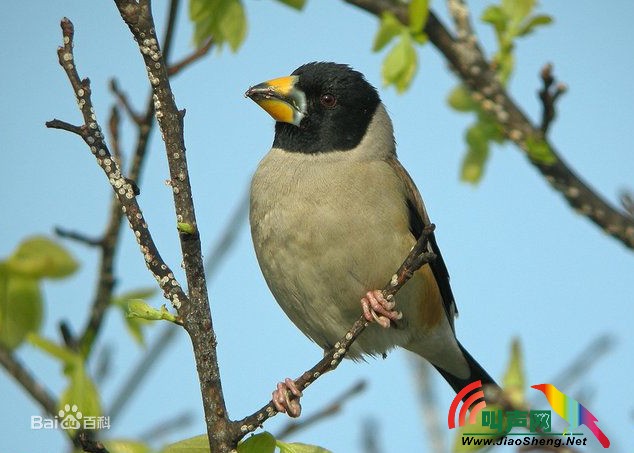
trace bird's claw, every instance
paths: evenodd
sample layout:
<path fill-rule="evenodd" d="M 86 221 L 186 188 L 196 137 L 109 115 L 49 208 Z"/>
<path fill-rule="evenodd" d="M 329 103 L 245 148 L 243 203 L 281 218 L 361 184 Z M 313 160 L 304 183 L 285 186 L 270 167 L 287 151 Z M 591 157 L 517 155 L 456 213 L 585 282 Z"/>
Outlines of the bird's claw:
<path fill-rule="evenodd" d="M 361 304 L 364 317 L 368 322 L 375 322 L 385 328 L 389 328 L 391 321 L 397 321 L 402 319 L 402 313 L 394 309 L 396 304 L 393 299 L 390 300 L 384 297 L 382 290 L 374 290 L 372 291 L 368 291 L 365 296 L 361 299 Z"/>
<path fill-rule="evenodd" d="M 286 378 L 284 381 L 277 384 L 276 389 L 272 393 L 272 402 L 278 412 L 286 413 L 291 417 L 299 417 L 301 410 L 300 398 L 302 393 L 291 378 Z"/>

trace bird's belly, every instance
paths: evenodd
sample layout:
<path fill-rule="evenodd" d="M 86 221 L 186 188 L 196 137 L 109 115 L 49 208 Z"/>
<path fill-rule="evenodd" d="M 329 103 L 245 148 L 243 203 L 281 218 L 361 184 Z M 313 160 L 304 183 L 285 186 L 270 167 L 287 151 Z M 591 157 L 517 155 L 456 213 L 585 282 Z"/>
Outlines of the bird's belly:
<path fill-rule="evenodd" d="M 341 197 L 332 196 L 332 191 L 315 189 L 309 190 L 305 188 L 282 195 L 277 192 L 273 202 L 263 205 L 251 202 L 251 229 L 257 256 L 264 276 L 277 302 L 300 330 L 324 349 L 331 348 L 361 315 L 360 300 L 367 291 L 382 288 L 389 280 L 409 251 L 414 242 L 407 231 L 402 231 L 406 224 L 404 208 L 383 203 L 380 197 L 371 201 L 362 195 Z M 363 353 L 382 354 L 392 347 L 407 343 L 409 332 L 405 329 L 385 329 L 372 324 L 355 343 L 349 356 L 355 357 Z M 399 309 L 407 314 L 408 308 L 399 301 Z"/>

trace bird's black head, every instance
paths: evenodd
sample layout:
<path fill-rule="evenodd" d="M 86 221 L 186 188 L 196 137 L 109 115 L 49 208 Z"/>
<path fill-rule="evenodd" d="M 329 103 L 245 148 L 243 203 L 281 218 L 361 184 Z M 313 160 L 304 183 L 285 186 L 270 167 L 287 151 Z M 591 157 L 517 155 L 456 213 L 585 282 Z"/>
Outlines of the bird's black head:
<path fill-rule="evenodd" d="M 327 62 L 314 62 L 300 66 L 288 77 L 273 80 L 250 88 L 247 95 L 256 101 L 277 120 L 273 146 L 294 152 L 315 153 L 348 150 L 355 148 L 361 141 L 380 102 L 379 96 L 375 88 L 366 81 L 363 75 L 346 65 Z"/>

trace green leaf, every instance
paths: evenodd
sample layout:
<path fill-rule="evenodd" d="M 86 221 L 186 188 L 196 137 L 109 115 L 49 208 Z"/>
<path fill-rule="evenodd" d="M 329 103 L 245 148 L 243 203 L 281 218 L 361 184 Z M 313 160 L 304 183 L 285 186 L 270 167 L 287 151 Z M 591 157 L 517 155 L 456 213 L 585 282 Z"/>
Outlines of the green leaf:
<path fill-rule="evenodd" d="M 412 33 L 418 33 L 422 31 L 427 21 L 429 12 L 429 0 L 411 0 L 409 7 L 409 28 Z"/>
<path fill-rule="evenodd" d="M 276 440 L 270 433 L 266 432 L 260 433 L 250 437 L 238 445 L 238 453 L 274 453 L 276 446 Z"/>
<path fill-rule="evenodd" d="M 491 5 L 485 9 L 481 16 L 481 20 L 485 22 L 490 23 L 495 29 L 498 36 L 501 36 L 506 30 L 508 21 L 508 17 L 504 11 L 500 6 L 496 5 Z"/>
<path fill-rule="evenodd" d="M 218 30 L 223 39 L 227 41 L 232 51 L 236 52 L 246 37 L 247 26 L 246 17 L 242 3 L 239 1 L 229 1 L 225 12 L 222 19 L 219 22 Z"/>
<path fill-rule="evenodd" d="M 207 435 L 200 435 L 177 442 L 169 445 L 164 448 L 160 453 L 210 453 L 209 443 Z"/>
<path fill-rule="evenodd" d="M 146 444 L 138 441 L 133 440 L 121 439 L 112 439 L 108 440 L 104 440 L 103 443 L 109 453 L 151 453 L 152 449 Z"/>
<path fill-rule="evenodd" d="M 10 272 L 33 278 L 64 278 L 74 273 L 78 268 L 78 264 L 69 252 L 60 245 L 43 236 L 34 236 L 23 241 L 7 261 L 7 266 Z"/>
<path fill-rule="evenodd" d="M 467 130 L 466 137 L 466 141 L 468 145 L 468 149 L 463 161 L 461 171 L 461 180 L 473 184 L 477 184 L 481 179 L 484 173 L 485 165 L 489 155 L 489 139 L 485 129 L 481 123 L 476 123 Z"/>
<path fill-rule="evenodd" d="M 43 305 L 39 282 L 35 279 L 9 273 L 4 263 L 0 263 L 0 345 L 10 350 L 15 349 L 24 341 L 28 334 L 39 331 L 43 316 Z"/>
<path fill-rule="evenodd" d="M 280 450 L 280 453 L 331 453 L 330 451 L 321 447 L 299 443 L 285 443 L 278 440 L 277 439 L 276 443 Z"/>
<path fill-rule="evenodd" d="M 502 0 L 502 8 L 510 20 L 511 26 L 512 29 L 516 29 L 519 24 L 527 17 L 529 16 L 536 4 L 536 0 Z"/>
<path fill-rule="evenodd" d="M 514 56 L 512 52 L 512 48 L 503 48 L 497 53 L 495 57 L 495 61 L 497 66 L 496 70 L 502 83 L 506 84 L 509 79 L 514 67 Z"/>
<path fill-rule="evenodd" d="M 127 312 L 126 316 L 132 318 L 139 318 L 152 321 L 157 320 L 165 320 L 173 322 L 177 322 L 176 316 L 170 313 L 164 305 L 159 309 L 156 309 L 140 299 L 133 299 L 128 302 Z"/>
<path fill-rule="evenodd" d="M 477 109 L 477 103 L 473 100 L 469 91 L 465 86 L 461 84 L 455 87 L 450 93 L 447 100 L 448 104 L 453 108 L 458 111 L 463 112 L 473 111 Z"/>
<path fill-rule="evenodd" d="M 411 35 L 413 39 L 417 44 L 422 45 L 426 44 L 428 42 L 429 38 L 427 34 L 423 32 L 419 32 L 417 33 L 411 33 Z"/>
<path fill-rule="evenodd" d="M 306 0 L 278 0 L 279 2 L 296 9 L 299 10 L 303 9 L 304 5 L 305 7 Z"/>
<path fill-rule="evenodd" d="M 235 52 L 240 46 L 244 40 L 247 28 L 246 17 L 243 6 L 240 0 L 190 0 L 189 7 L 190 18 L 194 24 L 194 43 L 198 46 L 202 45 L 207 39 L 213 38 L 220 47 L 225 43 L 229 44 L 231 50 Z"/>
<path fill-rule="evenodd" d="M 412 81 L 417 69 L 417 57 L 416 50 L 413 45 L 411 35 L 406 32 L 402 32 L 399 40 L 395 46 L 389 51 L 383 62 L 382 70 L 383 80 L 386 85 L 394 85 L 398 93 L 402 93 L 408 88 Z"/>
<path fill-rule="evenodd" d="M 515 338 L 512 343 L 510 360 L 505 374 L 503 380 L 503 386 L 505 397 L 508 398 L 515 407 L 522 407 L 525 403 L 525 375 L 523 363 L 523 358 L 519 339 Z"/>
<path fill-rule="evenodd" d="M 557 160 L 556 156 L 546 141 L 540 138 L 529 137 L 526 141 L 527 151 L 530 158 L 535 161 L 542 164 L 549 165 L 554 164 Z"/>
<path fill-rule="evenodd" d="M 141 299 L 144 300 L 153 297 L 158 291 L 154 288 L 141 288 L 124 293 L 123 293 L 112 300 L 112 304 L 120 308 L 121 312 L 124 316 L 124 321 L 128 330 L 128 331 L 137 343 L 143 346 L 145 345 L 145 341 L 142 329 L 144 325 L 149 324 L 147 320 L 136 317 L 131 317 L 127 316 L 128 312 L 128 303 L 133 300 Z"/>
<path fill-rule="evenodd" d="M 189 234 L 193 234 L 195 231 L 195 226 L 189 223 L 181 222 L 177 222 L 177 230 L 180 232 Z"/>
<path fill-rule="evenodd" d="M 524 36 L 529 34 L 533 32 L 536 27 L 549 24 L 553 22 L 553 17 L 546 15 L 535 15 L 528 20 L 522 23 L 517 33 L 517 36 Z"/>
<path fill-rule="evenodd" d="M 402 32 L 406 28 L 396 17 L 393 13 L 389 12 L 382 13 L 379 29 L 374 39 L 372 50 L 375 52 L 379 51 L 385 47 L 391 40 Z"/>

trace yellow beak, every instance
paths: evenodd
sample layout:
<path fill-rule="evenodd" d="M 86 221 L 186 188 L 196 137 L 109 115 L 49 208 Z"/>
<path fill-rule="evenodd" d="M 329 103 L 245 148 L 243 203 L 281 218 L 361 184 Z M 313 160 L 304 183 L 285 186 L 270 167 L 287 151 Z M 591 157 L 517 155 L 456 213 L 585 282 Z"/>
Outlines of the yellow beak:
<path fill-rule="evenodd" d="M 245 96 L 250 98 L 266 111 L 277 121 L 289 123 L 298 126 L 306 114 L 306 98 L 304 92 L 295 86 L 299 76 L 288 76 L 270 80 L 251 87 L 246 91 Z"/>

